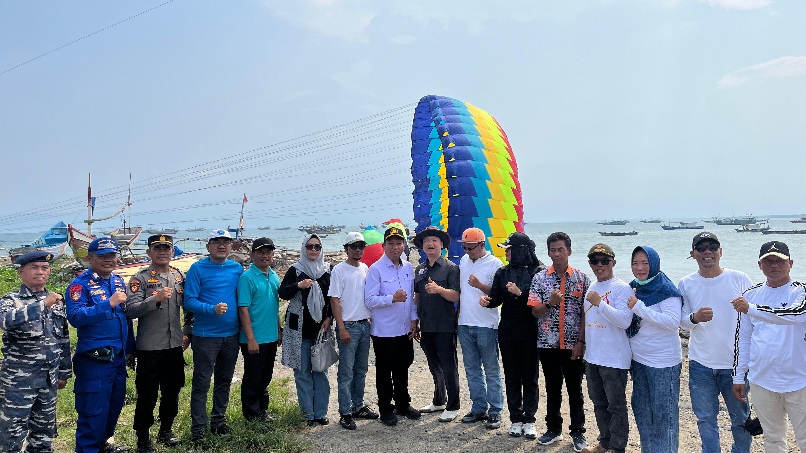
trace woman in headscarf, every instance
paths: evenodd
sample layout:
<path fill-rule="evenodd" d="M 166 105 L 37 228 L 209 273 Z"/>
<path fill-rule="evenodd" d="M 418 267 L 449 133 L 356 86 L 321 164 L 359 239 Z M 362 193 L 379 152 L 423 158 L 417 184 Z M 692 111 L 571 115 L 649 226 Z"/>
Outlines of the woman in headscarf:
<path fill-rule="evenodd" d="M 327 413 L 330 389 L 326 371 L 322 372 L 313 372 L 311 364 L 311 349 L 315 342 L 319 332 L 330 328 L 332 314 L 329 299 L 326 295 L 330 285 L 330 266 L 325 264 L 321 241 L 317 235 L 312 234 L 303 241 L 299 260 L 290 267 L 283 278 L 279 291 L 280 298 L 289 301 L 285 321 L 282 351 L 282 363 L 287 366 L 293 368 L 299 405 L 306 418 L 308 426 L 329 424 Z"/>
<path fill-rule="evenodd" d="M 511 436 L 518 437 L 522 435 L 524 424 L 534 424 L 538 401 L 537 334 L 536 322 L 527 303 L 529 290 L 533 276 L 544 267 L 537 257 L 535 251 L 536 245 L 526 234 L 518 232 L 512 234 L 498 246 L 506 249 L 507 265 L 497 270 L 494 276 L 489 296 L 482 296 L 480 304 L 491 309 L 502 306 L 498 334 L 504 372 L 507 402 L 511 425 L 509 432 Z"/>
<path fill-rule="evenodd" d="M 628 299 L 628 306 L 633 313 L 633 321 L 627 331 L 632 351 L 631 369 L 633 380 L 632 407 L 640 437 L 642 451 L 657 453 L 671 453 L 678 452 L 680 377 L 682 359 L 679 329 L 682 310 L 682 297 L 677 288 L 660 269 L 660 258 L 655 250 L 647 246 L 640 246 L 633 249 L 631 264 L 635 279 L 630 284 L 635 294 Z"/>

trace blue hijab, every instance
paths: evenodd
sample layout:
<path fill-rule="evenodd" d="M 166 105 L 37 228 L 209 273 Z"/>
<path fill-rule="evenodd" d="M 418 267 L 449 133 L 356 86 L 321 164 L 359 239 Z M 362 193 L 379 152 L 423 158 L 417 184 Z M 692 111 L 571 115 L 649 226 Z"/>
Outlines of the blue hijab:
<path fill-rule="evenodd" d="M 674 284 L 660 269 L 660 258 L 657 252 L 653 248 L 646 246 L 639 246 L 634 249 L 632 253 L 633 259 L 637 252 L 642 251 L 647 255 L 650 267 L 647 281 L 634 280 L 629 284 L 634 290 L 636 297 L 640 300 L 648 307 L 663 301 L 671 297 L 682 297 L 682 295 Z M 626 332 L 628 337 L 632 337 L 637 334 L 640 328 L 641 317 L 633 314 L 632 322 Z"/>

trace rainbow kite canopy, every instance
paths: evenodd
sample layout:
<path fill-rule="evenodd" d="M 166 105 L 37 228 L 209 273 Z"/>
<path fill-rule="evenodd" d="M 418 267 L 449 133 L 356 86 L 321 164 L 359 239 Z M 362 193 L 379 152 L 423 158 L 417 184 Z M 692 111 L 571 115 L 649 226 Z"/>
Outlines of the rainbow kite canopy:
<path fill-rule="evenodd" d="M 486 247 L 504 261 L 504 249 L 490 246 L 504 241 L 510 233 L 523 230 L 523 204 L 516 162 L 505 132 L 494 118 L 484 110 L 452 98 L 431 95 L 421 98 L 415 110 L 412 131 L 412 177 L 415 188 L 413 193 L 416 233 L 432 225 L 448 232 L 451 240 L 447 257 L 457 264 L 464 252 L 459 241 L 464 230 L 471 227 L 479 228 L 487 235 Z"/>

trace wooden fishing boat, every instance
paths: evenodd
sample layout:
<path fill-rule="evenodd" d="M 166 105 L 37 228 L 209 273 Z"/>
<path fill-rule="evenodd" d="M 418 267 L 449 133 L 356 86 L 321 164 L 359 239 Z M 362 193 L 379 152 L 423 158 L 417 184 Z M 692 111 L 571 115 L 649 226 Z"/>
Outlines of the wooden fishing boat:
<path fill-rule="evenodd" d="M 24 244 L 19 247 L 9 249 L 9 254 L 13 263 L 19 257 L 26 253 L 37 250 L 47 252 L 53 254 L 55 259 L 65 253 L 68 242 L 68 226 L 60 221 L 43 234 L 37 239 L 29 244 Z"/>
<path fill-rule="evenodd" d="M 704 225 L 699 225 L 695 222 L 676 222 L 673 226 L 672 222 L 668 222 L 665 224 L 661 225 L 661 228 L 665 230 L 670 230 L 693 229 L 704 229 Z"/>
<path fill-rule="evenodd" d="M 764 234 L 806 234 L 806 230 L 766 230 L 761 232 Z"/>
<path fill-rule="evenodd" d="M 631 231 L 629 232 L 599 232 L 600 235 L 609 237 L 612 236 L 633 236 L 638 234 L 638 232 L 636 231 Z"/>
<path fill-rule="evenodd" d="M 611 226 L 618 225 L 625 225 L 630 222 L 627 220 L 622 219 L 620 220 L 603 220 L 602 222 L 598 222 L 598 224 Z"/>

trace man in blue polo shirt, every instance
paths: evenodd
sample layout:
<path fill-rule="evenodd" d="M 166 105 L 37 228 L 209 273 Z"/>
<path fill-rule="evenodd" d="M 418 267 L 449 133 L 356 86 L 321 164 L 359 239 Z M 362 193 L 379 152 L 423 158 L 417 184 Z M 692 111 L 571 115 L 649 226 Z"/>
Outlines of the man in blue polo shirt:
<path fill-rule="evenodd" d="M 266 422 L 271 420 L 268 414 L 269 396 L 268 387 L 271 381 L 278 344 L 280 338 L 279 301 L 278 291 L 281 280 L 271 266 L 274 257 L 275 245 L 271 239 L 263 237 L 255 240 L 252 245 L 252 265 L 239 279 L 237 294 L 241 329 L 240 336 L 240 348 L 243 356 L 244 366 L 243 382 L 241 388 L 242 411 L 245 419 Z"/>
<path fill-rule="evenodd" d="M 111 452 L 126 451 L 126 447 L 117 447 L 109 443 L 108 439 L 113 436 L 124 401 L 127 375 L 125 353 L 134 351 L 133 336 L 129 342 L 129 328 L 123 304 L 127 299 L 125 283 L 121 277 L 113 273 L 118 263 L 118 245 L 114 239 L 104 237 L 93 240 L 88 247 L 89 269 L 80 274 L 68 287 L 66 305 L 68 320 L 76 329 L 78 339 L 73 356 L 75 405 L 78 416 L 76 431 L 76 452 Z"/>
<path fill-rule="evenodd" d="M 211 231 L 207 246 L 209 256 L 193 264 L 186 274 L 184 303 L 186 310 L 194 312 L 194 320 L 192 345 L 194 366 L 190 407 L 191 411 L 191 440 L 195 442 L 204 438 L 208 426 L 207 397 L 211 379 L 215 374 L 213 405 L 210 418 L 210 431 L 216 435 L 230 434 L 232 430 L 225 422 L 226 410 L 239 347 L 239 326 L 237 312 L 236 289 L 243 269 L 240 263 L 227 259 L 232 249 L 232 237 L 225 229 Z"/>

